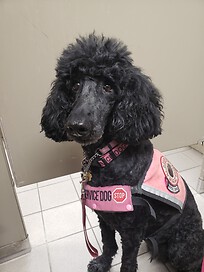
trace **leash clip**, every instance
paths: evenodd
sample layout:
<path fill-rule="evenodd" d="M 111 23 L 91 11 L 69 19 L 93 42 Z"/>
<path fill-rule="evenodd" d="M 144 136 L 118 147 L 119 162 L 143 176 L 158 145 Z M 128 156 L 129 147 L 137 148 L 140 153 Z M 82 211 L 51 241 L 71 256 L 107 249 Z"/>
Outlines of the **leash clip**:
<path fill-rule="evenodd" d="M 92 175 L 90 171 L 85 171 L 87 172 L 83 172 L 82 177 L 83 178 L 82 182 L 87 182 L 91 181 L 92 177 Z"/>

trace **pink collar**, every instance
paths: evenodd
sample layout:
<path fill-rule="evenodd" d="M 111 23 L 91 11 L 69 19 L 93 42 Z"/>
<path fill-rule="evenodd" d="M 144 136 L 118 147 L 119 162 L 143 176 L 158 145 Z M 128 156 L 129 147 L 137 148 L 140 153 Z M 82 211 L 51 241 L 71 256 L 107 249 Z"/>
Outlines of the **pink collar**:
<path fill-rule="evenodd" d="M 88 172 L 91 165 L 94 160 L 98 159 L 97 162 L 101 167 L 105 167 L 107 165 L 119 156 L 128 146 L 128 144 L 120 143 L 116 142 L 118 141 L 113 140 L 104 147 L 99 149 L 97 149 L 96 153 L 89 159 L 85 158 L 87 157 L 85 156 L 82 162 L 83 168 L 83 172 Z"/>
<path fill-rule="evenodd" d="M 128 147 L 128 144 L 122 143 L 119 144 L 119 143 L 113 140 L 106 146 L 101 149 L 99 149 L 99 151 L 101 154 L 101 156 L 98 162 L 102 168 L 103 167 L 104 167 L 115 159 L 119 156 L 120 156 L 123 151 Z"/>

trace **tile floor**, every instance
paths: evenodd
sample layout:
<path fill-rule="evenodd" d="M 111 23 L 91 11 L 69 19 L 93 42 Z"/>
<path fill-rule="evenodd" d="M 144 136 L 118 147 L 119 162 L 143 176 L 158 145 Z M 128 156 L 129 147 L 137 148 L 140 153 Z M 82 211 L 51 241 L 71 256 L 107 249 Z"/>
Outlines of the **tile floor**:
<path fill-rule="evenodd" d="M 31 253 L 25 255 L 0 265 L 0 272 L 63 272 L 72 271 L 77 272 L 86 271 L 86 267 L 91 258 L 87 251 L 85 244 L 82 230 L 81 215 L 81 209 L 79 197 L 80 191 L 80 172 L 69 175 L 16 189 L 17 193 L 27 231 L 29 235 L 32 248 Z M 170 151 L 164 153 L 167 157 L 181 173 L 188 183 L 194 195 L 204 220 L 204 194 L 199 194 L 195 192 L 197 182 L 201 169 L 202 155 L 189 147 L 186 147 Z M 139 267 L 139 271 L 163 272 L 174 271 L 167 265 L 154 261 L 150 264 L 149 260 L 150 256 L 146 249 L 145 244 L 142 244 L 138 259 Z M 89 237 L 94 246 L 101 250 L 101 242 L 100 233 L 96 216 L 92 211 L 87 210 L 88 216 L 88 229 Z M 120 249 L 114 260 L 111 272 L 118 272 L 119 268 L 121 249 Z M 116 240 L 120 241 L 118 235 Z"/>

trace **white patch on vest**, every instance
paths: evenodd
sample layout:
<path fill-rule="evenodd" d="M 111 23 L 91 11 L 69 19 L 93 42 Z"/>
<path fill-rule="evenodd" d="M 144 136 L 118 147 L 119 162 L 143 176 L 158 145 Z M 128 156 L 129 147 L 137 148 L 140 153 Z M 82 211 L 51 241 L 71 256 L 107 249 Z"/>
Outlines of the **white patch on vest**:
<path fill-rule="evenodd" d="M 165 176 L 166 180 L 166 184 L 167 188 L 170 192 L 177 194 L 180 190 L 178 186 L 179 176 L 178 172 L 174 166 L 163 156 L 161 158 L 161 166 Z"/>

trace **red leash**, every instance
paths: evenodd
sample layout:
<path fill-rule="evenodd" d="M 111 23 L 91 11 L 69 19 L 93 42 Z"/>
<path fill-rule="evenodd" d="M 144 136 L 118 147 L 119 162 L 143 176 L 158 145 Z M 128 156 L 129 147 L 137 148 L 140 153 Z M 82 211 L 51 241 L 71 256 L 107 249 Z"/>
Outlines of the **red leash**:
<path fill-rule="evenodd" d="M 82 210 L 82 219 L 84 235 L 87 248 L 92 257 L 96 258 L 98 255 L 98 250 L 90 243 L 87 232 L 86 227 L 86 209 L 85 207 L 86 201 L 84 193 L 84 183 L 91 180 L 92 176 L 90 171 L 89 170 L 90 167 L 93 161 L 98 157 L 101 159 L 97 162 L 99 163 L 101 167 L 104 167 L 117 157 L 126 149 L 128 145 L 126 144 L 120 144 L 115 141 L 111 141 L 108 145 L 98 150 L 100 152 L 96 152 L 88 161 L 86 158 L 86 156 L 82 162 L 83 168 L 82 188 L 81 196 Z"/>
<path fill-rule="evenodd" d="M 96 258 L 97 256 L 98 258 L 98 250 L 90 243 L 87 232 L 86 227 L 86 213 L 85 202 L 85 198 L 83 188 L 83 182 L 84 182 L 86 181 L 82 181 L 82 192 L 81 196 L 82 210 L 82 219 L 84 235 L 87 248 L 92 257 Z"/>

